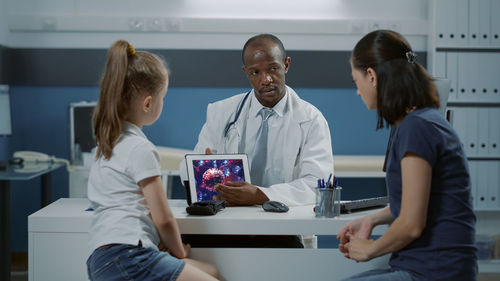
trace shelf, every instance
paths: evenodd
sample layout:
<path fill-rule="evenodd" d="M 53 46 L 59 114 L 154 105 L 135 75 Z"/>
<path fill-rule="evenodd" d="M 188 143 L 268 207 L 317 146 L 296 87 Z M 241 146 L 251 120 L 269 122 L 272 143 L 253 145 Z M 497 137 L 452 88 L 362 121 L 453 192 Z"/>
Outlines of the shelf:
<path fill-rule="evenodd" d="M 471 161 L 478 160 L 489 160 L 493 161 L 500 160 L 500 156 L 467 156 L 467 160 Z"/>
<path fill-rule="evenodd" d="M 490 53 L 500 52 L 500 46 L 483 46 L 469 47 L 463 46 L 465 47 L 450 46 L 452 47 L 436 47 L 436 52 L 487 52 L 492 52 Z"/>
<path fill-rule="evenodd" d="M 450 106 L 480 106 L 495 107 L 499 107 L 500 105 L 500 101 L 479 101 L 475 100 L 477 101 L 448 101 L 447 103 L 447 107 Z"/>
<path fill-rule="evenodd" d="M 478 260 L 478 265 L 480 274 L 481 273 L 500 273 L 500 259 L 491 259 L 489 260 Z"/>

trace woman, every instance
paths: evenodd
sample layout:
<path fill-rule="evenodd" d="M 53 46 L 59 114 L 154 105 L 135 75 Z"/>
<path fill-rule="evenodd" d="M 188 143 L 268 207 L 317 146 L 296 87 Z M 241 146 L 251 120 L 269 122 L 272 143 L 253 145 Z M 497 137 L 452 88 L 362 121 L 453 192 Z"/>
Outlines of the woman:
<path fill-rule="evenodd" d="M 472 209 L 469 174 L 465 155 L 457 134 L 437 109 L 440 105 L 438 94 L 432 78 L 416 60 L 416 56 L 406 40 L 398 33 L 386 30 L 377 30 L 366 35 L 355 46 L 351 59 L 352 77 L 358 89 L 357 94 L 361 96 L 368 109 L 377 109 L 378 116 L 377 129 L 391 125 L 395 130 L 387 161 L 386 182 L 391 205 L 378 212 L 365 216 L 346 225 L 339 231 L 338 238 L 340 242 L 339 248 L 345 257 L 358 261 L 366 261 L 392 252 L 388 269 L 370 271 L 354 276 L 347 280 L 475 280 L 477 276 L 477 261 L 475 243 L 475 216 Z M 374 227 L 382 224 L 391 224 L 385 234 L 376 240 L 369 239 Z"/>

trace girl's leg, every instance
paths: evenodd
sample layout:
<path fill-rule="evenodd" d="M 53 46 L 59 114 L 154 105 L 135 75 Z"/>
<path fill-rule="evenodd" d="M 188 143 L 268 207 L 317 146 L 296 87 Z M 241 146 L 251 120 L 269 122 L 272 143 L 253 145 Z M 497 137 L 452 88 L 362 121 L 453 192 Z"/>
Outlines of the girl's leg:
<path fill-rule="evenodd" d="M 216 267 L 210 264 L 203 262 L 186 258 L 184 260 L 186 263 L 183 269 L 177 279 L 178 281 L 191 280 L 219 280 L 219 273 Z"/>

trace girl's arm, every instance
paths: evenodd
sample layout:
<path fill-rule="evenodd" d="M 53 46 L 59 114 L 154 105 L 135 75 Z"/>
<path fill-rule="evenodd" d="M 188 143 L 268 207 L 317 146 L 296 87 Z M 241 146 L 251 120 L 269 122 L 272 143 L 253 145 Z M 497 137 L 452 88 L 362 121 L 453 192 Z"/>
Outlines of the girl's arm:
<path fill-rule="evenodd" d="M 347 233 L 347 239 L 350 241 L 344 245 L 348 252 L 348 256 L 353 259 L 359 261 L 364 261 L 396 251 L 401 249 L 419 237 L 426 226 L 426 222 L 431 185 L 432 171 L 432 167 L 426 160 L 415 154 L 407 153 L 401 161 L 402 185 L 402 195 L 401 210 L 399 215 L 393 222 L 385 234 L 376 241 L 359 238 L 351 234 Z"/>
<path fill-rule="evenodd" d="M 177 223 L 171 211 L 163 185 L 159 176 L 155 176 L 140 181 L 139 186 L 141 187 L 151 214 L 152 220 L 159 234 L 160 238 L 162 244 L 167 247 L 172 255 L 180 259 L 185 258 L 188 254 L 182 243 Z"/>

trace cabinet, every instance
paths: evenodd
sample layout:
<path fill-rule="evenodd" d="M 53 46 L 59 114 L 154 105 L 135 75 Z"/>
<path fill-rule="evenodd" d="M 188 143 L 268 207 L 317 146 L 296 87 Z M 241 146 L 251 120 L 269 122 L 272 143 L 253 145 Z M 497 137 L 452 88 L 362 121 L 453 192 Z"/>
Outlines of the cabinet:
<path fill-rule="evenodd" d="M 486 235 L 500 234 L 498 214 L 500 210 L 500 80 L 498 74 L 500 70 L 500 15 L 500 0 L 430 0 L 429 8 L 428 68 L 435 77 L 445 77 L 451 80 L 446 116 L 458 134 L 466 153 L 470 171 L 473 206 L 477 216 L 476 233 Z M 500 273 L 499 260 L 479 260 L 479 273 Z"/>
<path fill-rule="evenodd" d="M 436 77 L 445 77 L 451 80 L 451 84 L 446 114 L 448 119 L 458 133 L 467 156 L 470 171 L 474 209 L 478 211 L 489 210 L 500 210 L 500 85 L 498 74 L 500 70 L 500 17 L 495 14 L 500 13 L 500 0 L 431 0 L 429 7 L 429 17 L 430 25 L 428 54 L 430 71 Z"/>

